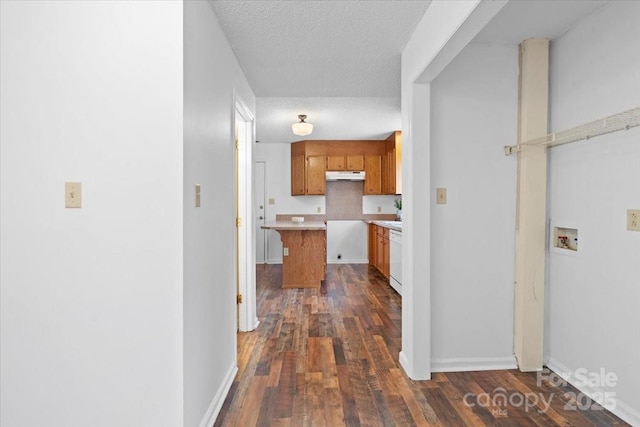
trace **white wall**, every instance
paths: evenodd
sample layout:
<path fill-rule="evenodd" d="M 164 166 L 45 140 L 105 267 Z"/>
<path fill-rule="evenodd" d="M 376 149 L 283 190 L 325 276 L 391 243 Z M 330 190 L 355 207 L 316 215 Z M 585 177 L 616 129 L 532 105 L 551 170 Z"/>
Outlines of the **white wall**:
<path fill-rule="evenodd" d="M 291 196 L 290 143 L 279 143 L 269 144 L 259 143 L 254 145 L 254 159 L 266 161 L 265 173 L 266 179 L 265 191 L 267 202 L 265 206 L 265 218 L 266 222 L 275 221 L 277 214 L 325 214 L 325 196 Z M 282 263 L 282 245 L 279 233 L 273 230 L 267 230 L 267 253 L 266 257 L 268 263 Z M 268 199 L 274 199 L 275 204 L 269 204 Z"/>
<path fill-rule="evenodd" d="M 485 2 L 473 1 L 433 1 L 424 15 L 402 53 L 401 107 L 403 140 L 403 250 L 402 268 L 403 274 L 402 348 L 399 358 L 401 365 L 411 379 L 429 379 L 431 375 L 431 324 L 430 311 L 424 307 L 431 307 L 431 289 L 430 272 L 431 250 L 430 239 L 431 231 L 430 208 L 432 201 L 430 169 L 431 125 L 430 121 L 431 95 L 430 82 L 495 15 L 506 3 L 502 1 Z"/>
<path fill-rule="evenodd" d="M 0 2 L 1 235 L 0 424 L 4 426 L 176 426 L 182 424 L 182 262 L 183 18 L 181 2 L 4 2 Z M 77 181 L 83 183 L 83 208 L 64 209 L 64 181 Z"/>
<path fill-rule="evenodd" d="M 439 187 L 447 188 L 447 204 L 438 205 L 431 199 L 431 296 L 432 370 L 437 371 L 516 367 L 513 352 L 513 259 L 515 235 L 516 175 L 516 160 L 503 154 L 503 145 L 513 143 L 517 137 L 518 46 L 495 47 L 467 46 L 431 84 L 431 194 Z"/>
<path fill-rule="evenodd" d="M 234 228 L 235 210 L 234 183 L 234 129 L 235 93 L 255 115 L 255 98 L 209 3 L 205 1 L 188 1 L 184 3 L 185 25 L 185 43 L 184 68 L 185 72 L 184 181 L 184 269 L 184 356 L 185 426 L 212 425 L 212 416 L 219 411 L 235 373 L 236 365 L 236 330 Z M 194 208 L 194 186 L 198 182 L 201 186 L 201 208 Z"/>
<path fill-rule="evenodd" d="M 640 233 L 626 231 L 626 209 L 640 209 L 640 191 L 637 184 L 640 167 L 640 128 L 603 136 L 550 150 L 549 216 L 552 222 L 576 224 L 579 229 L 579 250 L 575 257 L 550 252 L 548 261 L 549 277 L 548 344 L 549 366 L 561 372 L 571 372 L 582 368 L 594 373 L 603 368 L 618 375 L 618 385 L 603 390 L 614 393 L 618 403 L 616 411 L 634 425 L 640 424 L 640 329 L 640 312 L 637 305 L 640 300 Z M 550 116 L 552 131 L 558 131 L 635 107 L 640 106 L 640 2 L 611 2 L 613 3 L 585 20 L 551 44 L 551 81 Z"/>
<path fill-rule="evenodd" d="M 327 263 L 368 263 L 368 229 L 367 224 L 360 220 L 351 221 L 349 220 L 342 220 L 338 221 L 327 221 Z M 337 259 L 338 254 L 341 254 L 341 259 Z"/>

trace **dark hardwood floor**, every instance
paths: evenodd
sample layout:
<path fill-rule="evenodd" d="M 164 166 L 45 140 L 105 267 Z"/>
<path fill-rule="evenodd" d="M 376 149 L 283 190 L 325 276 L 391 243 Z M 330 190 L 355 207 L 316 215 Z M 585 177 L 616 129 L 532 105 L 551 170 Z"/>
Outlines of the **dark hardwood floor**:
<path fill-rule="evenodd" d="M 281 289 L 281 265 L 259 265 L 257 270 L 259 326 L 256 331 L 238 334 L 238 355 L 239 371 L 216 422 L 216 426 L 419 426 L 427 425 L 458 426 L 605 426 L 628 425 L 580 394 L 571 386 L 557 386 L 546 380 L 537 385 L 536 373 L 521 373 L 516 370 L 434 374 L 432 381 L 410 381 L 397 363 L 401 342 L 401 299 L 378 272 L 365 265 L 329 265 L 326 281 L 320 289 Z"/>

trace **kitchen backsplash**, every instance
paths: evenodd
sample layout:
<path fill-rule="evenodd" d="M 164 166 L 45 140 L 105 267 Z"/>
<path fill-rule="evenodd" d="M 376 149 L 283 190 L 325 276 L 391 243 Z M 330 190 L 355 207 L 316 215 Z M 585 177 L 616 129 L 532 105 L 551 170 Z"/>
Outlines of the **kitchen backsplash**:
<path fill-rule="evenodd" d="M 395 196 L 363 196 L 363 189 L 364 183 L 361 181 L 343 181 L 339 182 L 327 182 L 326 191 L 326 220 L 350 220 L 373 219 L 395 219 L 395 210 L 393 203 Z M 378 212 L 377 206 L 380 206 L 380 212 Z"/>

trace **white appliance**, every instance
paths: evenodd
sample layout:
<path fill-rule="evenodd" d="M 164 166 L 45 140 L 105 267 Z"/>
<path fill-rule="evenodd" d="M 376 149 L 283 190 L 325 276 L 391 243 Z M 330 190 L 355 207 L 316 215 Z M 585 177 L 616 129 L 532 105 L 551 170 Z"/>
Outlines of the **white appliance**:
<path fill-rule="evenodd" d="M 326 171 L 326 181 L 365 181 L 365 171 Z"/>
<path fill-rule="evenodd" d="M 389 232 L 390 248 L 390 286 L 402 296 L 402 232 L 391 229 Z"/>

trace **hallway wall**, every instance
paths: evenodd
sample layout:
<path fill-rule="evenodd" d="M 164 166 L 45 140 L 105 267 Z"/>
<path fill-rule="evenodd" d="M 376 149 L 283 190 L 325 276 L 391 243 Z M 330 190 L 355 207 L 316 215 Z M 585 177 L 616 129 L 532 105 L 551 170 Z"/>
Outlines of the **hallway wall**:
<path fill-rule="evenodd" d="M 235 95 L 239 96 L 255 116 L 255 98 L 209 3 L 205 1 L 186 1 L 184 5 L 184 74 L 184 266 L 184 426 L 213 425 L 212 417 L 221 406 L 236 370 L 236 307 L 235 258 L 234 133 Z M 201 187 L 201 208 L 194 207 L 194 186 L 197 182 Z"/>
<path fill-rule="evenodd" d="M 549 217 L 552 224 L 575 226 L 579 229 L 578 252 L 573 256 L 552 252 L 548 256 L 548 278 L 547 349 L 549 365 L 558 372 L 575 374 L 580 368 L 598 374 L 601 369 L 617 375 L 616 385 L 587 387 L 586 390 L 613 393 L 619 411 L 634 425 L 640 424 L 640 329 L 640 313 L 638 306 L 640 299 L 640 233 L 626 230 L 626 209 L 640 209 L 640 192 L 638 174 L 640 170 L 640 127 L 551 149 L 549 153 Z M 551 132 L 559 131 L 640 106 L 640 2 L 612 2 L 551 43 L 550 118 Z"/>
<path fill-rule="evenodd" d="M 471 46 L 466 47 L 431 84 L 431 194 L 436 195 L 436 188 L 447 188 L 447 204 L 438 204 L 431 198 L 431 303 L 432 371 L 493 369 L 515 367 L 513 352 L 513 299 L 516 187 L 516 158 L 504 156 L 502 145 L 514 143 L 517 136 L 518 46 Z"/>
<path fill-rule="evenodd" d="M 0 424 L 4 426 L 175 426 L 182 425 L 182 223 L 183 23 L 181 2 L 1 2 L 0 7 L 0 156 L 1 160 L 0 335 Z M 83 182 L 83 208 L 64 209 L 64 181 Z"/>

